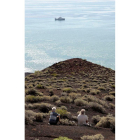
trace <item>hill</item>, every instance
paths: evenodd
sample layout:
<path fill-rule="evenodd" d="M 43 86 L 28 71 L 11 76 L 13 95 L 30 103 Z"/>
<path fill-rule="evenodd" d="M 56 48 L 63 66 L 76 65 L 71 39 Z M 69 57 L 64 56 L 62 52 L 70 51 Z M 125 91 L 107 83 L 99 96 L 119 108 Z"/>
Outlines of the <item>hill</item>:
<path fill-rule="evenodd" d="M 51 66 L 40 71 L 36 71 L 36 72 L 25 77 L 25 132 L 25 136 L 26 140 L 34 138 L 39 138 L 39 140 L 49 139 L 52 140 L 57 137 L 62 136 L 66 136 L 74 140 L 77 140 L 84 135 L 94 135 L 100 133 L 105 137 L 105 140 L 114 140 L 115 138 L 115 102 L 115 71 L 109 68 L 104 67 L 82 59 L 78 58 L 71 59 L 54 64 Z M 56 106 L 58 110 L 57 110 L 61 115 L 62 124 L 57 126 L 52 126 L 48 125 L 49 113 L 52 106 Z M 92 125 L 92 127 L 80 127 L 76 126 L 77 122 L 76 116 L 79 115 L 76 113 L 82 109 L 82 108 L 86 109 L 86 113 L 89 117 L 89 121 Z"/>

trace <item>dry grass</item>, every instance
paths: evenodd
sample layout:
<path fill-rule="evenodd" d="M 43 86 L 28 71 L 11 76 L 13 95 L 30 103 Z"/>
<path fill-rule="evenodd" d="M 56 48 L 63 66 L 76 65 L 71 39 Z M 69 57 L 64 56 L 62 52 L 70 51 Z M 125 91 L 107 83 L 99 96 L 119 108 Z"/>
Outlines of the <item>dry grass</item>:
<path fill-rule="evenodd" d="M 81 136 L 81 140 L 104 140 L 104 136 L 101 134 L 97 134 L 95 135 L 90 136 L 88 135 L 84 135 L 82 138 Z"/>
<path fill-rule="evenodd" d="M 76 126 L 78 125 L 74 122 L 76 121 L 71 121 L 67 119 L 61 119 L 61 124 L 64 125 Z"/>

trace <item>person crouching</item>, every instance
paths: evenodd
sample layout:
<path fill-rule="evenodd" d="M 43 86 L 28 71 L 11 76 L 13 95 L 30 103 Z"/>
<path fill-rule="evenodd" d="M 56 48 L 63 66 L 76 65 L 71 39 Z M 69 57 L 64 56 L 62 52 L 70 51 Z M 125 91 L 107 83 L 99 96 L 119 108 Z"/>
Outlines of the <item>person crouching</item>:
<path fill-rule="evenodd" d="M 51 114 L 50 112 L 49 124 L 52 125 L 57 125 L 58 121 L 60 121 L 60 114 L 58 114 L 54 111 L 56 111 L 56 107 L 53 107 L 52 110 Z"/>

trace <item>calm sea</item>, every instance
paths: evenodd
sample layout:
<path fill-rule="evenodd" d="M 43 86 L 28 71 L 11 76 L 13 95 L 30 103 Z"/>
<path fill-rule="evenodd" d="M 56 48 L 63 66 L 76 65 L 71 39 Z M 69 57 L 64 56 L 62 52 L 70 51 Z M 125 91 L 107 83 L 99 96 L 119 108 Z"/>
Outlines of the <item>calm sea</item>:
<path fill-rule="evenodd" d="M 41 70 L 57 62 L 72 58 L 82 58 L 92 62 L 115 70 L 115 0 L 25 0 L 25 71 L 32 71 Z M 65 18 L 65 21 L 54 21 L 55 18 L 60 16 Z"/>

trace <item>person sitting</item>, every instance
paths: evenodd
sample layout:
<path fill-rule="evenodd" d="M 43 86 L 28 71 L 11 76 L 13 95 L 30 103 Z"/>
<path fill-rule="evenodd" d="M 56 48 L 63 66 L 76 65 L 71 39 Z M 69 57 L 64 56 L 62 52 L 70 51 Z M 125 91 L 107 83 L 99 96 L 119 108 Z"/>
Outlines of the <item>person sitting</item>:
<path fill-rule="evenodd" d="M 50 112 L 49 124 L 52 125 L 57 125 L 58 121 L 60 121 L 60 115 L 55 112 L 56 111 L 56 107 L 53 107 L 52 110 L 51 114 Z"/>
<path fill-rule="evenodd" d="M 89 127 L 88 118 L 86 114 L 85 116 L 85 109 L 81 109 L 81 110 L 77 118 L 78 120 L 78 125 L 88 125 Z"/>

